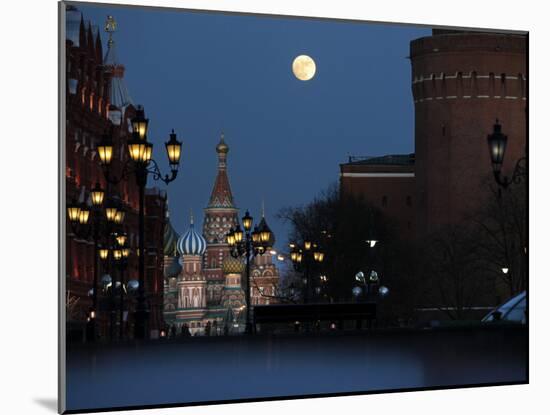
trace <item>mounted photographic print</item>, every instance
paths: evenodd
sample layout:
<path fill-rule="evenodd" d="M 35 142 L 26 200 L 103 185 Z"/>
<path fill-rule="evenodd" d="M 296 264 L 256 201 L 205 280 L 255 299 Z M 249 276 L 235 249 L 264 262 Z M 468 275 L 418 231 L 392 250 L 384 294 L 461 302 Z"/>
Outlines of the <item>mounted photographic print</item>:
<path fill-rule="evenodd" d="M 176 406 L 528 383 L 528 368 L 527 33 L 503 30 L 472 29 L 76 2 L 60 2 L 60 369 L 59 410 L 63 413 Z"/>

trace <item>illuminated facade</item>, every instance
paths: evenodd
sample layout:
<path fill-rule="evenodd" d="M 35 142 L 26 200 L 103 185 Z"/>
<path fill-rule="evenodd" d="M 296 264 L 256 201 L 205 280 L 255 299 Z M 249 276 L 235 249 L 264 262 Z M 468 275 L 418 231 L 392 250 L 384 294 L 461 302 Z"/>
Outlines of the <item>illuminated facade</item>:
<path fill-rule="evenodd" d="M 103 134 L 111 132 L 113 140 L 113 154 L 111 170 L 118 177 L 129 156 L 126 150 L 126 140 L 130 138 L 131 125 L 130 120 L 135 114 L 135 109 L 124 82 L 124 66 L 117 60 L 116 47 L 112 34 L 116 28 L 115 20 L 110 18 L 107 25 L 110 36 L 106 53 L 104 52 L 98 28 L 85 20 L 83 15 L 73 6 L 67 6 L 66 75 L 66 160 L 65 177 L 67 202 L 88 203 L 90 196 L 90 191 L 97 182 L 104 189 L 108 189 L 105 200 L 109 199 L 125 209 L 124 229 L 128 235 L 127 245 L 130 249 L 125 280 L 138 279 L 138 261 L 136 253 L 138 241 L 138 189 L 132 176 L 115 185 L 106 185 L 96 148 Z M 94 245 L 89 234 L 85 237 L 74 232 L 68 220 L 66 226 L 66 275 L 67 281 L 68 323 L 69 337 L 78 341 L 82 339 L 88 312 L 93 303 L 89 293 L 93 286 L 94 268 L 98 267 L 99 279 L 105 274 L 111 274 L 116 281 L 117 270 L 112 260 L 102 262 L 94 257 Z M 162 263 L 163 259 L 162 240 L 166 193 L 156 188 L 147 188 L 145 199 L 145 228 L 147 255 L 146 263 L 145 290 L 150 311 L 149 326 L 149 336 L 156 337 L 162 323 Z M 100 338 L 108 335 L 108 311 L 100 300 L 98 313 Z M 130 312 L 126 321 L 125 334 L 132 335 L 133 316 Z M 106 245 L 106 235 L 101 234 L 101 243 Z M 127 303 L 126 310 L 133 311 L 132 305 Z"/>

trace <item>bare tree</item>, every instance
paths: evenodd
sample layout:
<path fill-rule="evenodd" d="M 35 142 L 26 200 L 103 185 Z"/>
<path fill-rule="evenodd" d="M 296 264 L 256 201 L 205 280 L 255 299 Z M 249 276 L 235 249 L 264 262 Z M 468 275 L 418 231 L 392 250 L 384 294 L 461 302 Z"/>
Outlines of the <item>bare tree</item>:
<path fill-rule="evenodd" d="M 479 238 L 475 231 L 475 227 L 462 224 L 442 228 L 426 240 L 420 258 L 419 274 L 417 278 L 423 286 L 423 292 L 420 298 L 423 306 L 431 306 L 439 309 L 452 319 L 457 320 L 466 318 L 468 312 L 472 307 L 494 303 L 494 277 L 486 272 L 487 267 L 486 262 L 480 250 Z"/>
<path fill-rule="evenodd" d="M 513 296 L 526 289 L 527 283 L 527 238 L 528 224 L 526 186 L 523 182 L 518 184 L 514 184 L 504 190 L 491 188 L 490 196 L 484 208 L 471 219 L 476 224 L 479 237 L 480 253 L 487 266 L 486 271 L 494 275 L 499 283 L 505 287 L 507 296 Z"/>

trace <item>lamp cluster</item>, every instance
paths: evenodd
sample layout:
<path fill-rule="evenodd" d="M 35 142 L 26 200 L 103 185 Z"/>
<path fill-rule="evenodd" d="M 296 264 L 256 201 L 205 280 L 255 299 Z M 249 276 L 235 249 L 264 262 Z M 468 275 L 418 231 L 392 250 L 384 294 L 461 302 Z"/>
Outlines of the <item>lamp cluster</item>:
<path fill-rule="evenodd" d="M 246 319 L 245 334 L 251 334 L 254 329 L 250 317 L 251 302 L 250 299 L 250 261 L 252 256 L 262 255 L 267 251 L 271 250 L 271 244 L 274 239 L 274 236 L 264 219 L 252 229 L 253 223 L 253 219 L 247 210 L 242 220 L 243 228 L 237 223 L 236 227 L 231 229 L 226 235 L 226 240 L 230 248 L 231 255 L 235 258 L 243 256 L 245 260 L 246 280 L 245 292 L 246 314 Z"/>
<path fill-rule="evenodd" d="M 289 246 L 291 250 L 290 255 L 291 260 L 295 264 L 301 264 L 304 259 L 304 255 L 311 254 L 314 261 L 320 263 L 324 261 L 325 254 L 316 243 L 306 240 L 303 245 L 304 246 L 299 246 L 295 243 L 290 243 Z"/>
<path fill-rule="evenodd" d="M 143 106 L 138 106 L 135 117 L 131 120 L 132 128 L 132 137 L 127 143 L 129 157 L 136 164 L 138 168 L 147 168 L 151 162 L 155 164 L 152 158 L 153 144 L 147 140 L 148 127 L 149 121 L 145 116 Z M 166 151 L 170 167 L 172 174 L 172 178 L 166 177 L 163 181 L 168 182 L 174 180 L 178 171 L 182 150 L 182 142 L 178 141 L 174 130 L 172 130 L 169 139 L 165 144 Z M 113 153 L 113 142 L 110 134 L 105 134 L 97 147 L 98 154 L 102 165 L 105 167 L 109 167 L 112 161 Z M 161 177 L 157 167 L 153 172 L 157 179 Z"/>
<path fill-rule="evenodd" d="M 253 251 L 254 255 L 262 255 L 267 251 L 271 249 L 270 242 L 272 239 L 272 232 L 264 220 L 260 225 L 254 226 L 254 230 L 251 232 L 253 221 L 253 219 L 247 210 L 245 216 L 242 218 L 243 230 L 238 223 L 235 228 L 230 230 L 226 236 L 226 240 L 231 250 L 232 256 L 236 258 L 245 254 L 247 249 L 246 244 L 251 242 L 251 248 Z"/>

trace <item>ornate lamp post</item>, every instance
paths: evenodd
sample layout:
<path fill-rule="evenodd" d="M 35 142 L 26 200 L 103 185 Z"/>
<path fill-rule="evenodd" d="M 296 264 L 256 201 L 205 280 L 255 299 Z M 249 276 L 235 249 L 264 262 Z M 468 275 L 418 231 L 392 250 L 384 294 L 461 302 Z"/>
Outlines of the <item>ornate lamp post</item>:
<path fill-rule="evenodd" d="M 90 196 L 92 209 L 86 204 L 70 203 L 67 207 L 68 218 L 75 234 L 88 238 L 91 234 L 94 242 L 93 267 L 93 278 L 92 307 L 89 312 L 88 332 L 89 336 L 89 341 L 94 342 L 96 338 L 96 323 L 98 306 L 97 302 L 98 282 L 98 265 L 99 243 L 99 231 L 101 224 L 101 208 L 105 194 L 99 183 L 96 183 L 95 187 L 91 189 Z M 92 221 L 90 224 L 90 215 L 92 212 Z"/>
<path fill-rule="evenodd" d="M 243 230 L 238 223 L 236 228 L 230 230 L 226 236 L 226 239 L 231 251 L 231 254 L 235 259 L 244 255 L 246 263 L 246 286 L 245 293 L 246 315 L 245 334 L 252 334 L 252 326 L 250 316 L 251 301 L 250 300 L 250 259 L 257 255 L 262 255 L 271 248 L 269 245 L 273 237 L 272 232 L 264 221 L 262 227 L 255 226 L 252 232 L 253 219 L 247 210 L 245 216 L 242 218 Z"/>
<path fill-rule="evenodd" d="M 147 141 L 148 120 L 145 116 L 143 107 L 138 106 L 135 118 L 132 119 L 132 137 L 127 143 L 130 160 L 123 167 L 121 178 L 112 177 L 109 170 L 113 153 L 113 144 L 110 136 L 105 136 L 97 148 L 107 181 L 111 183 L 117 183 L 131 173 L 134 173 L 139 192 L 139 245 L 138 250 L 139 254 L 138 268 L 139 282 L 135 321 L 135 337 L 143 340 L 146 336 L 146 324 L 148 317 L 145 295 L 145 266 L 144 215 L 145 188 L 147 183 L 148 175 L 151 174 L 154 180 L 161 180 L 167 184 L 176 179 L 179 167 L 182 143 L 177 140 L 176 135 L 172 129 L 169 141 L 165 143 L 171 174 L 163 176 L 157 163 L 152 157 L 153 144 Z"/>
<path fill-rule="evenodd" d="M 520 158 L 516 163 L 513 173 L 511 177 L 506 176 L 502 176 L 501 171 L 504 159 L 508 137 L 502 133 L 502 127 L 497 119 L 493 127 L 493 133 L 488 135 L 487 138 L 494 177 L 498 185 L 505 189 L 512 183 L 518 184 L 522 178 L 527 176 L 527 158 L 525 157 Z"/>
<path fill-rule="evenodd" d="M 314 243 L 309 240 L 305 240 L 302 246 L 295 243 L 290 243 L 289 246 L 291 250 L 290 257 L 295 267 L 296 271 L 303 271 L 305 284 L 304 297 L 304 302 L 306 305 L 309 301 L 310 287 L 310 272 L 311 268 L 314 264 L 323 262 L 325 254 L 316 243 Z"/>

